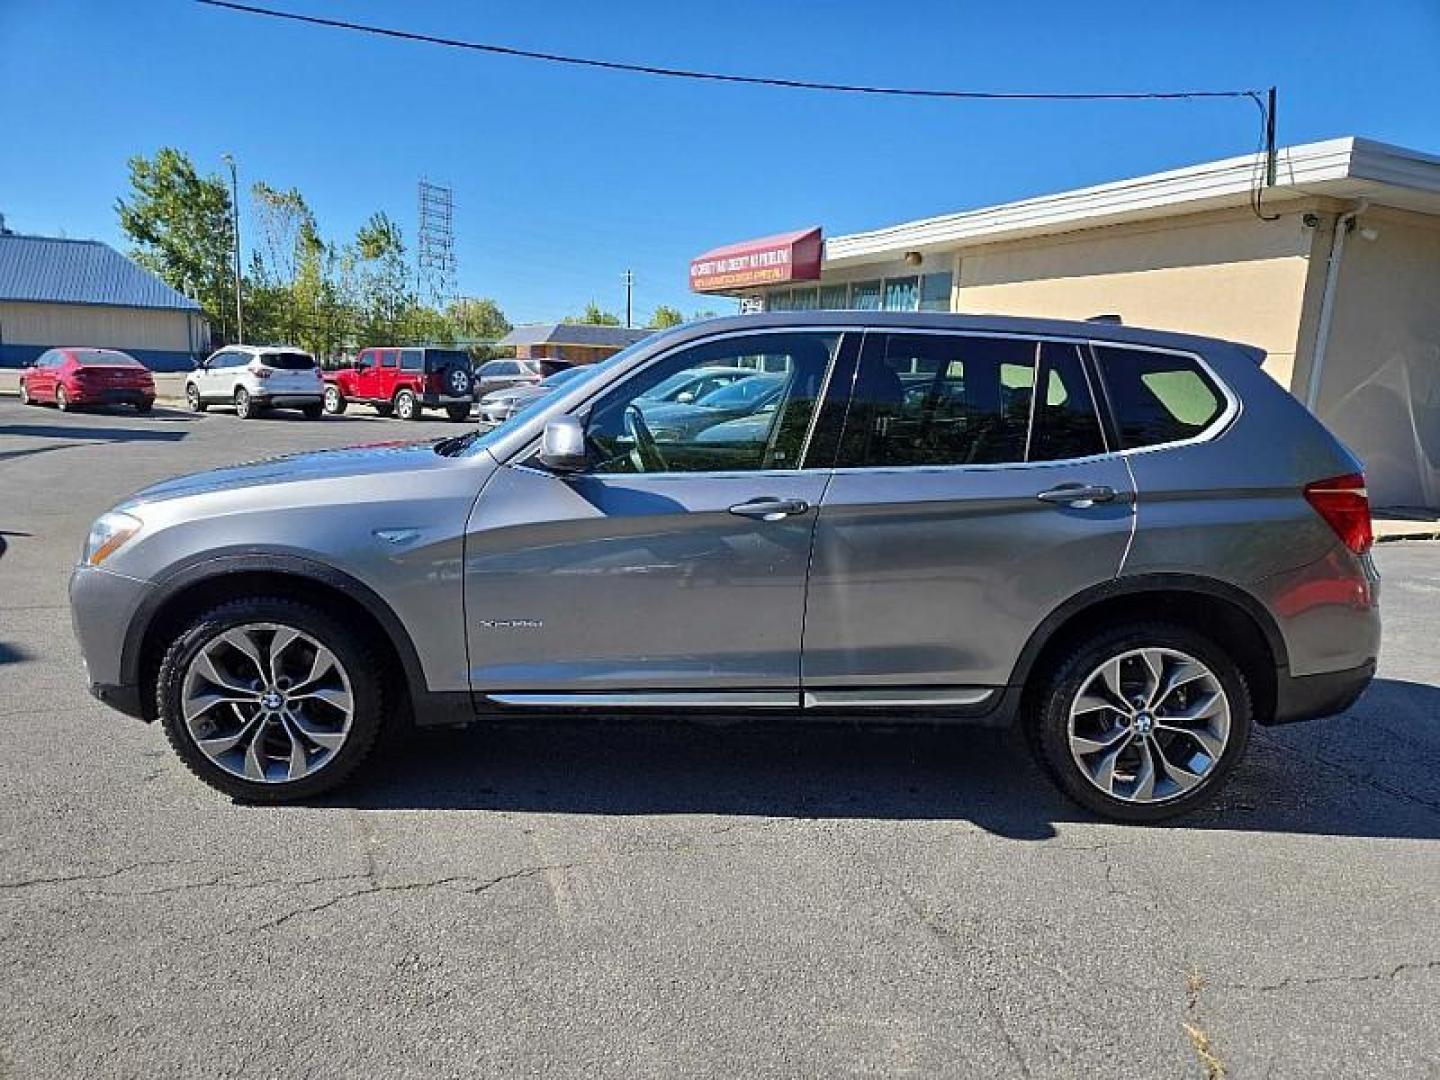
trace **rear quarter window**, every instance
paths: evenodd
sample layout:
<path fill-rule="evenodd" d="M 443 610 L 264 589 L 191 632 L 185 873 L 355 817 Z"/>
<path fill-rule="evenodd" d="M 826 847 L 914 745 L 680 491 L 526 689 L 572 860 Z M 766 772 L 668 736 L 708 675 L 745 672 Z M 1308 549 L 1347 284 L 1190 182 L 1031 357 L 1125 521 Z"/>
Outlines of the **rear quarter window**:
<path fill-rule="evenodd" d="M 1123 448 L 1130 449 L 1186 440 L 1203 434 L 1225 412 L 1226 402 L 1223 393 L 1193 356 L 1112 346 L 1096 346 L 1094 352 Z"/>

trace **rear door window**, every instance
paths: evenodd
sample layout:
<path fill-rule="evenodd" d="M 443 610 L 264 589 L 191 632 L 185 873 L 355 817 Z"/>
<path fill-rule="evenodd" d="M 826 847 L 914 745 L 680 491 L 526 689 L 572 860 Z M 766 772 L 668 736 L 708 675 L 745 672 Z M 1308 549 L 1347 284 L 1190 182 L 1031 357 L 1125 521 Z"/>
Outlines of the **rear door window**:
<path fill-rule="evenodd" d="M 425 370 L 425 354 L 423 350 L 415 349 L 406 349 L 401 352 L 401 370 L 411 372 L 421 372 Z M 436 364 L 437 371 L 440 365 Z"/>
<path fill-rule="evenodd" d="M 1123 449 L 1130 449 L 1187 440 L 1202 434 L 1225 412 L 1226 403 L 1222 393 L 1194 356 L 1101 344 L 1093 348 Z"/>

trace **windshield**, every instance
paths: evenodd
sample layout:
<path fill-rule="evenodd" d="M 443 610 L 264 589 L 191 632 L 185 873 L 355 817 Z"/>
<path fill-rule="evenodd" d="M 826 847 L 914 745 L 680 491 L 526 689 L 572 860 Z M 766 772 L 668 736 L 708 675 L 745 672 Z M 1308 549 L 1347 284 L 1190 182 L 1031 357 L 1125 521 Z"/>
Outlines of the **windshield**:
<path fill-rule="evenodd" d="M 542 380 L 541 385 L 551 388 L 559 387 L 570 382 L 587 371 L 588 367 L 570 367 L 557 372 Z"/>
<path fill-rule="evenodd" d="M 477 452 L 491 445 L 526 421 L 536 407 L 545 403 L 546 399 L 542 397 L 530 406 L 518 410 L 503 422 L 485 431 L 476 430 L 464 435 L 440 440 L 435 445 L 436 452 L 448 456 L 456 456 Z M 654 345 L 654 337 L 635 343 L 606 359 L 587 366 L 580 366 L 556 373 L 552 379 L 561 375 L 573 375 L 564 388 L 570 390 L 601 377 L 615 367 L 624 364 L 637 350 Z"/>
<path fill-rule="evenodd" d="M 729 385 L 715 389 L 697 401 L 698 405 L 709 408 L 735 408 L 751 404 L 761 399 L 766 393 L 775 389 L 781 382 L 783 376 L 769 375 L 739 380 Z"/>

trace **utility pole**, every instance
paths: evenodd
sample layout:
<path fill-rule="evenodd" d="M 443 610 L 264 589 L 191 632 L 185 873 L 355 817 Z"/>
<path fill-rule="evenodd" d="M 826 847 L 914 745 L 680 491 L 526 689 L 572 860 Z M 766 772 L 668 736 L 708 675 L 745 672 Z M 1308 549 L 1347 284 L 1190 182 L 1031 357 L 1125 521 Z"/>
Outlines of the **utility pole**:
<path fill-rule="evenodd" d="M 238 180 L 235 160 L 229 153 L 225 153 L 221 159 L 230 169 L 232 181 L 232 222 L 234 238 L 234 284 L 237 326 L 237 344 L 244 341 L 241 275 L 241 245 L 238 200 Z"/>
<path fill-rule="evenodd" d="M 625 315 L 625 325 L 627 329 L 633 327 L 632 310 L 632 302 L 634 279 L 633 270 L 626 269 L 622 277 L 626 292 Z"/>

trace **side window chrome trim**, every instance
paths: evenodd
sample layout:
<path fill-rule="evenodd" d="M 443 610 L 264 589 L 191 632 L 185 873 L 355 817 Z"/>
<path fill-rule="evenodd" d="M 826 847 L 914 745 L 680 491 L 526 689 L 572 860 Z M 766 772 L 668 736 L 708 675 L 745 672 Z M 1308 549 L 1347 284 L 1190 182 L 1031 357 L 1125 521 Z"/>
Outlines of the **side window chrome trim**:
<path fill-rule="evenodd" d="M 1195 363 L 1218 391 L 1225 403 L 1225 408 L 1200 432 L 1188 438 L 1118 450 L 1119 455 L 1125 457 L 1200 444 L 1212 441 L 1227 430 L 1243 411 L 1242 402 L 1204 357 L 1196 352 L 1153 345 L 1122 342 L 1093 338 L 1086 342 L 1092 363 L 1105 392 L 1105 408 L 1115 423 L 1117 434 L 1120 430 L 1119 420 L 1110 404 L 1108 386 L 1104 386 L 1105 380 L 1104 370 L 1096 349 L 1103 348 L 1147 352 L 1186 358 Z"/>

